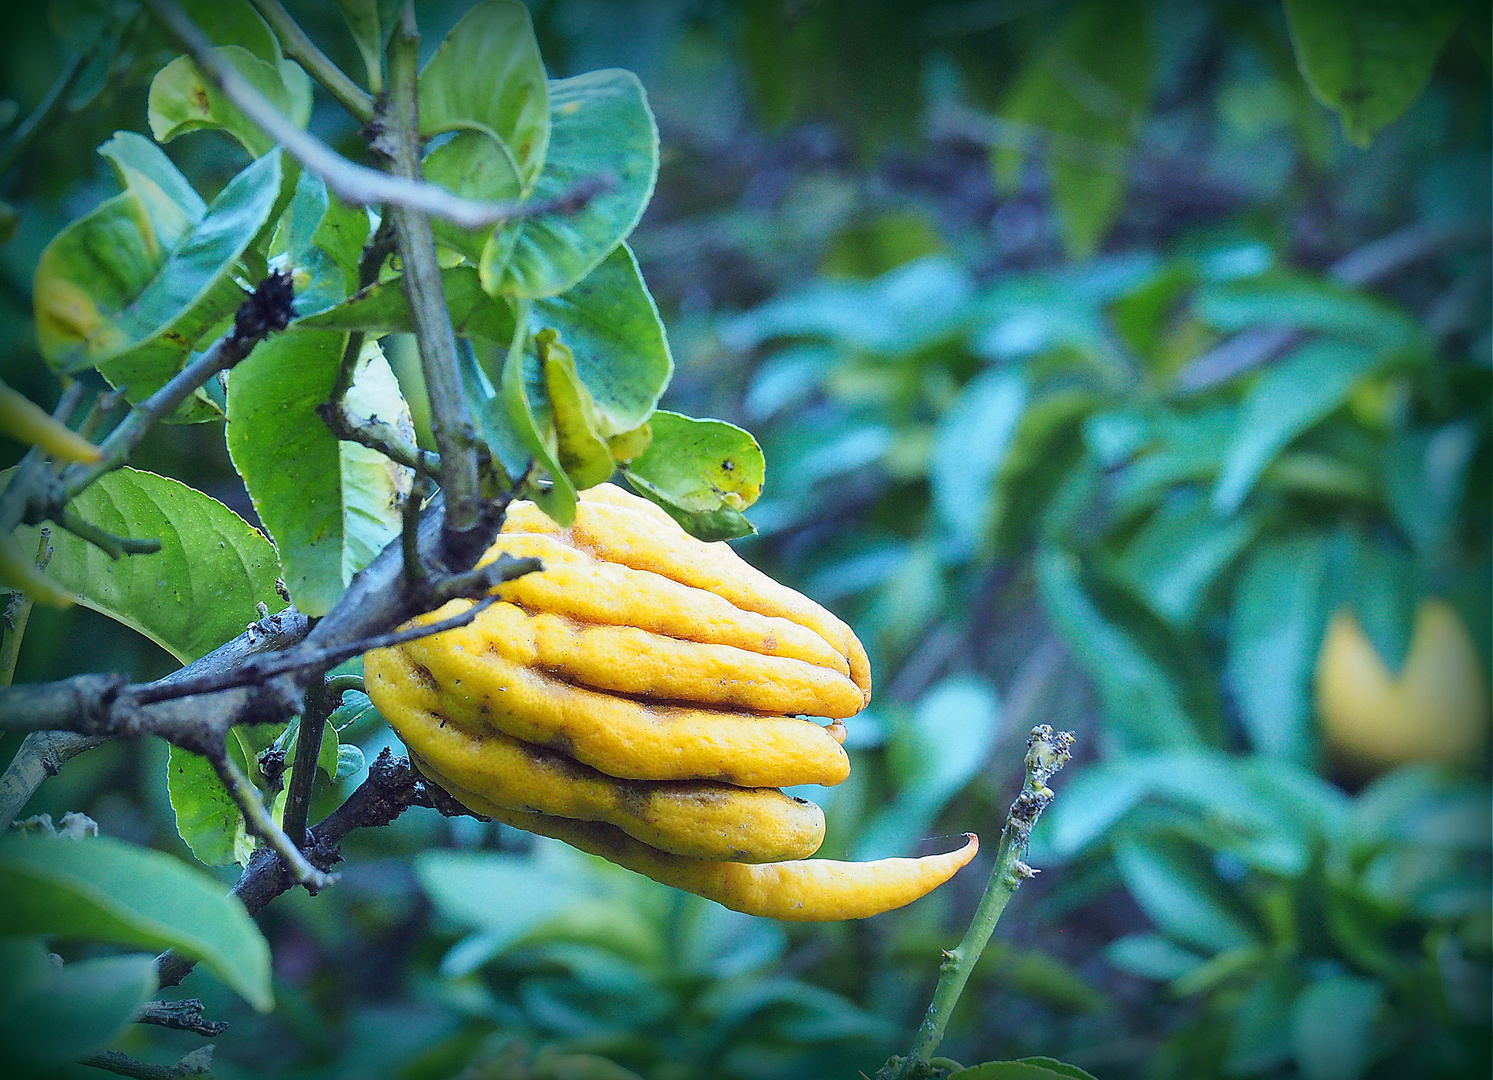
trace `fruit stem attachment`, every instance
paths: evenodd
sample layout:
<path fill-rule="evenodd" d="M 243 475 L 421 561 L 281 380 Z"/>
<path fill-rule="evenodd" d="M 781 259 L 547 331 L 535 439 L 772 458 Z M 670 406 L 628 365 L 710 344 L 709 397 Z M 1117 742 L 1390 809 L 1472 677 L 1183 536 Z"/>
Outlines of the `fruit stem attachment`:
<path fill-rule="evenodd" d="M 1050 725 L 1037 725 L 1029 736 L 1025 761 L 1026 774 L 1022 790 L 1011 806 L 1003 829 L 995 863 L 984 894 L 961 943 L 954 950 L 945 952 L 935 992 L 911 1050 L 905 1058 L 893 1059 L 879 1075 L 894 1080 L 912 1080 L 929 1075 L 927 1060 L 940 1043 L 946 1026 L 972 972 L 1006 906 L 1022 882 L 1038 873 L 1023 861 L 1035 822 L 1054 797 L 1046 782 L 1069 760 L 1074 736 L 1071 732 L 1055 732 Z"/>

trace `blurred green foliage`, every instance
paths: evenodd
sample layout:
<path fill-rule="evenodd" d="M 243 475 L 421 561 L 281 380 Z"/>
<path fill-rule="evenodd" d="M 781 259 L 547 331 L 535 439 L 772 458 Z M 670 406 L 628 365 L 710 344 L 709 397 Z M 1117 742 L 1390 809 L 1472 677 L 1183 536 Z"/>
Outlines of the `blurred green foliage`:
<path fill-rule="evenodd" d="M 1027 728 L 1039 721 L 1077 730 L 1085 759 L 1069 767 L 1031 857 L 1046 873 L 1019 894 L 955 1018 L 944 1051 L 960 1061 L 1051 1052 L 1104 1077 L 1483 1077 L 1490 1071 L 1488 750 L 1446 767 L 1411 763 L 1370 780 L 1322 744 L 1311 682 L 1327 618 L 1348 606 L 1392 671 L 1403 661 L 1419 601 L 1444 596 L 1459 612 L 1488 674 L 1490 590 L 1489 21 L 1486 5 L 1198 0 L 1011 2 L 547 0 L 530 6 L 552 78 L 617 64 L 640 74 L 663 138 L 659 190 L 630 244 L 668 323 L 677 372 L 665 405 L 740 423 L 762 442 L 767 477 L 746 556 L 849 617 L 871 652 L 878 688 L 872 710 L 851 724 L 852 780 L 811 796 L 827 808 L 826 857 L 907 853 L 939 831 L 996 833 Z M 978 866 L 920 905 L 861 924 L 781 927 L 737 915 L 509 830 L 417 811 L 348 843 L 344 880 L 319 898 L 288 894 L 261 919 L 275 956 L 276 1012 L 257 1017 L 205 974 L 184 987 L 235 1026 L 219 1040 L 214 1075 L 334 1077 L 818 1077 L 856 1074 L 903 1048 L 931 989 L 938 949 L 955 941 L 981 886 Z M 107 4 L 9 11 L 0 92 L 24 117 L 72 56 L 87 54 L 88 77 L 3 183 L 17 231 L 0 250 L 0 377 L 47 405 L 57 394 L 34 346 L 30 278 L 43 245 L 118 189 L 95 147 L 116 130 L 146 131 L 146 83 L 175 52 L 125 4 L 117 50 L 88 54 Z M 190 858 L 167 801 L 163 747 L 111 745 L 75 760 L 26 811 L 86 810 L 111 834 Z M 170 658 L 88 613 L 34 614 L 18 679 L 97 669 L 169 670 Z M 253 519 L 214 424 L 158 430 L 135 463 L 197 486 Z M 193 134 L 170 144 L 173 161 L 204 195 L 221 189 L 243 162 L 223 139 Z M 362 54 L 332 5 L 288 5 L 344 71 L 362 71 Z M 344 750 L 375 753 L 394 738 L 374 711 L 351 700 L 335 720 Z M 151 1060 L 176 1061 L 197 1038 L 134 1025 L 116 1046 Z M 467 5 L 429 0 L 419 5 L 428 54 Z M 356 154 L 353 124 L 318 99 L 311 128 Z M 351 753 L 317 790 L 324 813 L 365 774 Z"/>

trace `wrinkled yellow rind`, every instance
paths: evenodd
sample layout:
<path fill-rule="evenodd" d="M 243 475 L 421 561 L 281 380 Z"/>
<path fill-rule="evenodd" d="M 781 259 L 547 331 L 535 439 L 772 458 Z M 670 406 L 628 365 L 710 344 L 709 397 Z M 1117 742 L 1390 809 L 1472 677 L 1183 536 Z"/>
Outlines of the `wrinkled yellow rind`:
<path fill-rule="evenodd" d="M 824 816 L 817 804 L 770 789 L 746 789 L 710 782 L 658 782 L 617 780 L 559 754 L 496 733 L 477 740 L 452 726 L 440 727 L 438 716 L 427 713 L 415 758 L 420 769 L 443 786 L 461 788 L 461 800 L 471 809 L 487 815 L 506 809 L 611 824 L 635 839 L 673 854 L 703 859 L 761 863 L 805 858 L 817 851 L 824 837 Z"/>
<path fill-rule="evenodd" d="M 512 826 L 560 840 L 664 884 L 700 895 L 742 913 L 790 921 L 819 922 L 866 918 L 910 904 L 947 881 L 977 854 L 977 836 L 968 833 L 966 845 L 952 852 L 915 859 L 891 858 L 862 863 L 820 860 L 751 864 L 693 859 L 659 851 L 610 826 L 512 810 L 499 810 L 490 815 Z M 464 803 L 472 794 L 454 789 L 451 793 Z"/>
<path fill-rule="evenodd" d="M 420 729 L 405 720 L 412 711 L 436 712 L 475 736 L 494 730 L 568 755 L 613 777 L 644 780 L 714 780 L 742 787 L 779 787 L 809 783 L 833 786 L 849 776 L 849 757 L 826 728 L 798 718 L 649 703 L 567 684 L 506 658 L 481 632 L 470 625 L 392 648 L 372 651 L 365 655 L 365 684 L 372 701 L 412 748 L 419 751 Z"/>
<path fill-rule="evenodd" d="M 530 533 L 553 536 L 606 562 L 653 573 L 685 585 L 716 594 L 744 611 L 786 619 L 814 631 L 846 659 L 851 678 L 862 691 L 863 703 L 870 701 L 871 683 L 866 651 L 847 625 L 827 610 L 746 563 L 726 543 L 707 543 L 689 536 L 657 506 L 607 483 L 582 492 L 575 519 L 570 528 L 562 529 L 531 503 L 518 502 L 509 507 L 504 533 Z"/>
<path fill-rule="evenodd" d="M 741 610 L 714 593 L 684 585 L 659 575 L 597 560 L 553 536 L 527 533 L 504 533 L 484 556 L 484 564 L 504 555 L 541 558 L 545 570 L 523 576 L 501 586 L 497 592 L 504 599 L 535 612 L 546 612 L 586 623 L 634 627 L 681 640 L 729 646 L 766 656 L 782 656 L 833 669 L 843 675 L 850 674 L 847 659 L 815 632 L 789 620 Z"/>
<path fill-rule="evenodd" d="M 585 688 L 643 697 L 662 702 L 680 702 L 778 714 L 804 714 L 834 718 L 853 716 L 863 708 L 860 691 L 848 678 L 834 671 L 791 658 L 768 657 L 727 646 L 679 640 L 634 627 L 580 623 L 547 613 L 530 614 L 514 604 L 501 601 L 479 612 L 464 633 L 451 634 L 444 647 L 496 650 L 509 660 Z M 429 617 L 433 619 L 451 618 L 472 606 L 472 601 L 456 599 Z"/>

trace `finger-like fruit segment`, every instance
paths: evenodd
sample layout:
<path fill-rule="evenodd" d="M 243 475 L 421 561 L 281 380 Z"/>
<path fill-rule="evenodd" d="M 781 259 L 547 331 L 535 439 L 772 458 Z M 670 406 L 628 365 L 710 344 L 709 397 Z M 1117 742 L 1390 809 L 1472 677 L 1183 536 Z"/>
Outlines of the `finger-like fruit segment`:
<path fill-rule="evenodd" d="M 834 785 L 848 777 L 850 762 L 838 742 L 823 727 L 803 719 L 645 702 L 568 684 L 506 658 L 473 624 L 389 649 L 372 651 L 365 656 L 365 681 L 374 704 L 413 749 L 418 749 L 433 714 L 478 736 L 494 730 L 562 752 L 609 775 L 626 779 L 671 780 L 715 780 L 743 787 L 776 787 L 808 783 Z M 444 617 L 438 612 L 421 618 L 431 620 Z"/>
<path fill-rule="evenodd" d="M 760 863 L 806 858 L 817 850 L 824 836 L 824 814 L 817 805 L 772 789 L 745 789 L 717 783 L 626 781 L 614 779 L 557 753 L 494 733 L 477 741 L 452 726 L 429 728 L 414 759 L 421 770 L 449 790 L 462 789 L 462 800 L 471 810 L 490 815 L 503 810 L 519 810 L 613 825 L 634 838 L 660 850 L 701 859 Z"/>
<path fill-rule="evenodd" d="M 824 608 L 751 566 L 725 544 L 703 542 L 687 535 L 653 504 L 606 483 L 582 492 L 573 525 L 563 530 L 529 502 L 510 506 L 504 532 L 550 534 L 603 561 L 650 572 L 720 596 L 742 610 L 786 619 L 813 630 L 847 659 L 851 677 L 869 702 L 871 685 L 868 661 L 863 647 L 848 626 Z"/>
<path fill-rule="evenodd" d="M 816 859 L 762 864 L 708 861 L 672 855 L 655 849 L 608 825 L 508 810 L 491 815 L 508 824 L 560 840 L 660 882 L 705 897 L 739 912 L 783 920 L 814 922 L 864 918 L 907 905 L 947 881 L 976 855 L 979 840 L 968 833 L 966 845 L 952 852 L 920 858 L 892 858 L 860 863 Z M 469 795 L 453 791 L 463 802 Z"/>
<path fill-rule="evenodd" d="M 814 631 L 789 620 L 741 610 L 718 595 L 652 573 L 598 560 L 552 536 L 528 533 L 504 533 L 483 559 L 484 564 L 503 554 L 542 559 L 544 571 L 523 576 L 500 586 L 499 596 L 531 611 L 542 611 L 589 624 L 631 626 L 685 641 L 730 646 L 760 655 L 792 658 L 849 675 L 848 660 Z"/>

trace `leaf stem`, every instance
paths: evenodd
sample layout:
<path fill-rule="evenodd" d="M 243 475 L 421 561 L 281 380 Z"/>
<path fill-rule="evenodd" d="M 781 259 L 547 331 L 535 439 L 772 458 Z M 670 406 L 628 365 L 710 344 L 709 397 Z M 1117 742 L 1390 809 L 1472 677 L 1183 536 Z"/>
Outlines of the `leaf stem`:
<path fill-rule="evenodd" d="M 375 109 L 374 99 L 337 66 L 309 37 L 278 0 L 253 0 L 255 6 L 277 34 L 287 54 L 302 65 L 343 107 L 361 122 L 365 123 L 373 117 Z"/>
<path fill-rule="evenodd" d="M 1009 900 L 1022 882 L 1037 873 L 1021 859 L 1029 843 L 1033 825 L 1054 796 L 1045 783 L 1068 761 L 1074 736 L 1068 732 L 1055 732 L 1048 724 L 1032 728 L 1025 760 L 1026 774 L 1021 792 L 1010 808 L 1002 834 L 995 864 L 983 896 L 961 943 L 954 950 L 945 952 L 937 986 L 910 1053 L 894 1065 L 890 1074 L 892 1080 L 909 1080 L 925 1074 L 926 1062 L 940 1043 L 947 1024 L 973 970 Z"/>

